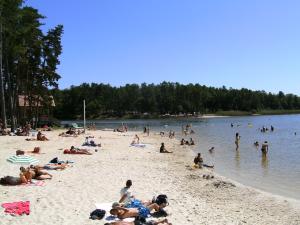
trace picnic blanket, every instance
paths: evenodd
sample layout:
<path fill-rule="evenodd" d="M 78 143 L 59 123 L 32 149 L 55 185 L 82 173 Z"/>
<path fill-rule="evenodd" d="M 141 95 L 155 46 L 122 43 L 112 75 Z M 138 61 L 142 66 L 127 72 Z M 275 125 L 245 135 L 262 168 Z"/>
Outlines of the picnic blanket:
<path fill-rule="evenodd" d="M 5 207 L 5 213 L 8 213 L 12 215 L 18 215 L 20 216 L 24 214 L 29 215 L 30 213 L 30 202 L 28 201 L 24 201 L 26 202 L 19 201 L 21 202 L 5 203 L 4 203 L 1 205 L 4 209 Z"/>

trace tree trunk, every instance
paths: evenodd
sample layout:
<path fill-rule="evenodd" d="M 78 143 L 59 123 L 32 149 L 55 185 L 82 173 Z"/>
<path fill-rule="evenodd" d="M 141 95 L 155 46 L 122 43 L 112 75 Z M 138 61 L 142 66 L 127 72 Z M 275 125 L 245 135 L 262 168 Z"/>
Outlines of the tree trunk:
<path fill-rule="evenodd" d="M 0 24 L 0 89 L 1 107 L 1 117 L 4 129 L 5 128 L 7 128 L 6 112 L 5 101 L 4 83 L 3 74 L 3 69 L 2 60 L 3 50 L 2 45 L 3 47 L 2 40 L 2 9 L 0 9 L 0 19 L 1 17 Z"/>

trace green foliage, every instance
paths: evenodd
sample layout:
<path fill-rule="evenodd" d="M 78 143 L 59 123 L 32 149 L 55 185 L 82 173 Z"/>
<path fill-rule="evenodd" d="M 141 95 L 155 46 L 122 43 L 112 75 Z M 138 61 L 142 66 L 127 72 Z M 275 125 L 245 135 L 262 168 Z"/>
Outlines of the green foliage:
<path fill-rule="evenodd" d="M 74 119 L 79 118 L 82 114 L 82 103 L 85 98 L 87 105 L 87 116 L 90 118 L 119 117 L 134 118 L 145 117 L 168 114 L 192 114 L 215 113 L 219 115 L 249 115 L 255 113 L 259 113 L 263 110 L 283 110 L 300 109 L 300 100 L 298 96 L 290 94 L 286 95 L 281 92 L 277 94 L 273 94 L 262 91 L 253 91 L 244 88 L 239 90 L 225 87 L 219 88 L 208 87 L 197 84 L 192 84 L 184 85 L 177 83 L 164 82 L 157 85 L 144 83 L 140 85 L 134 84 L 129 84 L 117 88 L 106 84 L 89 84 L 85 83 L 79 86 L 72 86 L 71 88 L 63 90 L 56 90 L 54 94 L 58 104 L 55 111 L 55 117 L 63 119 Z"/>

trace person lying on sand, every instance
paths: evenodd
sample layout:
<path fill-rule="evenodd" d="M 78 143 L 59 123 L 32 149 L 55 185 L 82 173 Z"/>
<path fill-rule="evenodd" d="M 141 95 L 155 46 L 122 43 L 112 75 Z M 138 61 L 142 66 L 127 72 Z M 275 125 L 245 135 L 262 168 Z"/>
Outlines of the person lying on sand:
<path fill-rule="evenodd" d="M 34 168 L 37 168 L 41 170 L 62 170 L 64 169 L 69 165 L 65 164 L 47 164 L 43 166 L 41 165 L 39 165 L 31 166 L 32 170 Z"/>
<path fill-rule="evenodd" d="M 78 135 L 76 134 L 68 134 L 64 132 L 63 132 L 59 134 L 59 136 L 64 137 L 78 137 Z"/>
<path fill-rule="evenodd" d="M 109 223 L 105 223 L 104 225 L 160 225 L 158 224 L 172 225 L 172 223 L 169 223 L 167 219 L 163 219 L 165 220 L 153 221 L 154 220 L 146 222 L 137 221 L 131 222 L 121 221 L 117 221 Z"/>
<path fill-rule="evenodd" d="M 29 170 L 31 174 L 33 179 L 40 180 L 52 179 L 52 175 L 47 172 L 42 170 L 42 169 L 37 166 L 32 166 L 34 165 L 30 166 L 30 170 Z"/>
<path fill-rule="evenodd" d="M 24 167 L 20 167 L 20 170 L 19 177 L 7 176 L 4 177 L 0 179 L 0 184 L 3 185 L 7 185 L 12 186 L 24 184 L 30 183 L 32 180 L 32 175 L 28 167 L 26 170 Z"/>
<path fill-rule="evenodd" d="M 118 207 L 118 206 L 110 210 L 110 214 L 116 216 L 120 219 L 122 219 L 134 217 L 138 217 L 147 218 L 152 210 L 159 211 L 160 209 L 159 205 L 155 203 L 152 204 L 146 207 L 145 206 L 141 206 L 138 208 L 129 208 L 129 209 L 122 207 Z"/>
<path fill-rule="evenodd" d="M 69 149 L 65 149 L 64 152 L 64 154 L 79 154 L 92 155 L 92 153 L 91 153 L 86 149 L 82 149 L 76 148 L 73 146 L 72 145 L 69 151 Z"/>
<path fill-rule="evenodd" d="M 37 140 L 40 141 L 49 141 L 49 139 L 39 131 L 37 135 Z"/>
<path fill-rule="evenodd" d="M 171 151 L 166 150 L 164 143 L 161 143 L 160 152 L 161 153 L 174 153 Z"/>

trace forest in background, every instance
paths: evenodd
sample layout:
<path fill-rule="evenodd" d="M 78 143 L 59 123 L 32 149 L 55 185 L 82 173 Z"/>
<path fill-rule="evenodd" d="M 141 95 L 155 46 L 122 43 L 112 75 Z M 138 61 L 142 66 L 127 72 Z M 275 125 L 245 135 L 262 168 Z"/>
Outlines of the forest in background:
<path fill-rule="evenodd" d="M 129 118 L 151 118 L 160 117 L 164 115 L 197 115 L 211 113 L 215 113 L 223 115 L 244 115 L 260 113 L 272 114 L 287 113 L 300 113 L 300 99 L 297 95 L 289 94 L 284 94 L 281 90 L 278 94 L 268 93 L 264 91 L 254 91 L 247 89 L 237 89 L 222 87 L 221 88 L 209 87 L 198 84 L 189 84 L 185 85 L 177 83 L 167 82 L 163 82 L 159 84 L 129 84 L 119 87 L 114 87 L 108 84 L 85 83 L 78 86 L 71 86 L 70 88 L 62 90 L 53 90 L 53 95 L 56 101 L 56 107 L 54 111 L 54 117 L 61 119 L 77 119 L 82 118 L 83 100 L 86 100 L 86 105 L 87 117 L 91 119 L 128 117 Z"/>
<path fill-rule="evenodd" d="M 9 124 L 13 130 L 19 125 L 29 121 L 35 126 L 38 120 L 31 118 L 36 118 L 45 113 L 51 113 L 52 98 L 49 89 L 57 88 L 60 76 L 57 72 L 57 65 L 60 64 L 59 57 L 62 51 L 61 38 L 63 31 L 63 26 L 59 25 L 45 32 L 42 30 L 44 16 L 39 13 L 37 9 L 30 7 L 24 5 L 24 1 L 20 0 L 0 0 L 0 91 L 1 113 L 1 124 L 0 128 L 6 128 Z"/>

